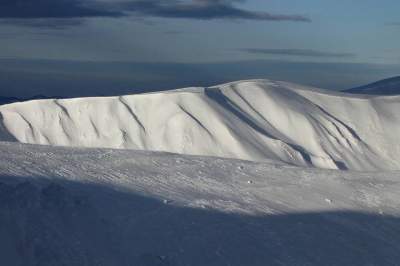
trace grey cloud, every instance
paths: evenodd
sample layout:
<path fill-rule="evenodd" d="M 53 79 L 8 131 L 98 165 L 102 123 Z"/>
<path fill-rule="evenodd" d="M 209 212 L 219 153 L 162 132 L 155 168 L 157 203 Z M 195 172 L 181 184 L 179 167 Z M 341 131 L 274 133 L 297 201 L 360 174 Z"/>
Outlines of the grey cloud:
<path fill-rule="evenodd" d="M 2 19 L 0 20 L 0 24 L 5 25 L 9 25 L 23 27 L 30 27 L 50 29 L 64 29 L 69 27 L 76 26 L 83 24 L 86 20 L 82 18 L 71 18 L 67 19 L 63 18 L 44 18 L 26 19 L 22 19 L 18 18 L 20 19 Z"/>
<path fill-rule="evenodd" d="M 272 55 L 296 56 L 311 57 L 330 57 L 343 58 L 353 57 L 357 56 L 353 53 L 346 53 L 330 52 L 320 51 L 308 49 L 272 49 L 250 48 L 246 48 L 244 49 L 240 49 L 240 51 L 243 51 L 251 54 Z"/>
<path fill-rule="evenodd" d="M 400 22 L 389 22 L 384 24 L 387 26 L 400 26 Z"/>
<path fill-rule="evenodd" d="M 244 1 L 226 0 L 194 0 L 188 3 L 180 1 L 150 0 L 140 0 L 136 1 L 124 2 L 123 7 L 127 10 L 142 15 L 167 18 L 181 18 L 207 20 L 210 19 L 236 19 L 255 20 L 278 21 L 287 21 L 310 22 L 311 20 L 305 16 L 297 15 L 289 15 L 271 14 L 266 12 L 245 10 L 235 6 L 235 2 L 242 2 Z"/>
<path fill-rule="evenodd" d="M 307 17 L 300 15 L 273 14 L 261 11 L 251 11 L 238 7 L 237 4 L 246 0 L 193 0 L 189 2 L 180 0 L 117 0 L 113 1 L 105 0 L 21 0 L 2 0 L 0 3 L 0 24 L 9 24 L 13 22 L 17 25 L 39 27 L 46 27 L 62 28 L 68 25 L 77 25 L 82 23 L 84 18 L 99 17 L 149 17 L 190 19 L 205 20 L 220 19 L 243 20 L 278 21 L 311 22 L 311 20 Z"/>
<path fill-rule="evenodd" d="M 109 17 L 117 17 L 123 15 L 122 11 L 110 9 L 111 6 L 101 2 L 90 0 L 18 0 L 2 0 L 0 3 L 0 18 L 5 19 L 29 19 L 60 18 L 64 19 L 73 18 L 98 17 L 104 16 Z"/>

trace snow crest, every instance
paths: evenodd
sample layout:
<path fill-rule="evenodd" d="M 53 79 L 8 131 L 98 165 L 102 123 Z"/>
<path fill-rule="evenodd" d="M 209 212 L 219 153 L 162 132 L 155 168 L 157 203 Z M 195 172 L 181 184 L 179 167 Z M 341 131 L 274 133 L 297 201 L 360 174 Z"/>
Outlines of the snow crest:
<path fill-rule="evenodd" d="M 320 168 L 361 170 L 400 169 L 400 145 L 398 139 L 400 135 L 400 96 L 374 97 L 361 97 L 340 93 L 329 92 L 288 83 L 265 80 L 252 80 L 236 82 L 208 88 L 191 88 L 172 91 L 115 97 L 82 98 L 59 100 L 37 100 L 0 106 L 0 140 L 36 144 L 81 147 L 93 147 L 163 151 L 185 154 L 227 157 L 258 161 L 276 160 L 300 166 L 311 166 Z"/>

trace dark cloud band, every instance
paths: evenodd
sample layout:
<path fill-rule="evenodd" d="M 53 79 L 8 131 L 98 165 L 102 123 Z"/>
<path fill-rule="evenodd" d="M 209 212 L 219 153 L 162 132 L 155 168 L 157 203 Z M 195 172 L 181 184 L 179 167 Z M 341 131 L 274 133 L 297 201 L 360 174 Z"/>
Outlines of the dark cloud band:
<path fill-rule="evenodd" d="M 22 27 L 29 27 L 49 29 L 53 29 L 58 30 L 81 25 L 85 22 L 85 19 L 81 18 L 67 18 L 69 19 L 61 18 L 45 18 L 23 19 L 18 19 L 12 18 L 14 19 L 2 19 L 0 20 L 0 24 L 7 25 L 17 26 Z"/>
<path fill-rule="evenodd" d="M 390 23 L 386 23 L 385 25 L 390 26 L 400 26 L 400 22 L 388 22 Z"/>
<path fill-rule="evenodd" d="M 281 21 L 294 21 L 307 22 L 312 21 L 308 18 L 300 15 L 276 15 L 265 12 L 251 11 L 239 8 L 234 5 L 234 3 L 239 1 L 217 0 L 195 0 L 189 3 L 184 3 L 180 1 L 150 0 L 139 0 L 137 1 L 132 1 L 124 4 L 124 7 L 132 12 L 142 15 L 155 16 L 153 17 L 176 18 L 199 19 L 205 20 L 210 19 L 235 19 L 258 20 Z"/>
<path fill-rule="evenodd" d="M 240 8 L 236 6 L 236 2 L 243 2 L 243 0 L 193 0 L 189 2 L 180 0 L 116 0 L 112 1 L 96 0 L 2 0 L 0 3 L 0 19 L 10 22 L 15 21 L 17 25 L 40 26 L 59 22 L 64 25 L 68 25 L 67 19 L 81 19 L 93 17 L 116 17 L 131 16 L 192 19 L 204 20 L 219 19 L 250 20 L 273 21 L 284 21 L 307 22 L 312 21 L 308 18 L 300 15 L 281 15 L 258 11 L 252 11 Z M 32 23 L 21 21 L 23 20 L 33 20 Z"/>
<path fill-rule="evenodd" d="M 99 2 L 83 0 L 10 0 L 2 0 L 0 3 L 0 18 L 7 19 L 19 19 L 58 18 L 62 19 L 75 18 L 99 17 L 103 16 L 108 17 L 116 17 L 124 15 L 121 11 L 109 9 L 108 10 L 104 4 L 99 4 Z"/>
<path fill-rule="evenodd" d="M 324 58 L 328 57 L 335 58 L 333 57 L 340 58 L 344 58 L 353 57 L 356 55 L 352 53 L 343 53 L 327 52 L 308 49 L 266 49 L 250 48 L 246 48 L 244 49 L 240 49 L 240 51 L 246 52 L 251 54 L 272 55 L 298 56 L 309 57 L 324 57 Z"/>

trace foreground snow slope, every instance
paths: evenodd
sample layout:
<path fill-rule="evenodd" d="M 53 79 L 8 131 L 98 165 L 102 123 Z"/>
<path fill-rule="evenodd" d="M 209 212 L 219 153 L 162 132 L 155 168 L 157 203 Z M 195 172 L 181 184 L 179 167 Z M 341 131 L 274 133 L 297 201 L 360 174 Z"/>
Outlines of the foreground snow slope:
<path fill-rule="evenodd" d="M 229 159 L 123 150 L 65 148 L 0 142 L 0 259 L 2 265 L 134 265 L 191 266 L 252 265 L 397 265 L 400 259 L 400 211 L 400 172 L 369 173 L 298 168 L 271 162 L 259 163 Z"/>
<path fill-rule="evenodd" d="M 218 156 L 262 161 L 268 158 L 302 166 L 313 166 L 322 168 L 366 170 L 387 169 L 400 169 L 400 96 L 386 97 L 355 97 L 350 95 L 323 91 L 283 82 L 276 82 L 265 80 L 254 80 L 231 83 L 209 88 L 191 88 L 167 92 L 103 98 L 83 98 L 63 100 L 41 100 L 0 106 L 0 140 L 29 143 L 87 147 L 127 148 L 132 149 L 166 151 L 186 154 Z"/>

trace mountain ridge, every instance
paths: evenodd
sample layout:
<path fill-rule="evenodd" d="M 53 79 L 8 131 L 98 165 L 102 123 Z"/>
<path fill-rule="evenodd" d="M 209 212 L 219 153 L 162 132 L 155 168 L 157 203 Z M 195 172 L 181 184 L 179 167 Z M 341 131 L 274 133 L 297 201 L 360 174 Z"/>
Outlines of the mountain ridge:
<path fill-rule="evenodd" d="M 285 82 L 265 80 L 248 80 L 229 83 L 206 88 L 198 87 L 159 92 L 113 97 L 80 98 L 61 100 L 42 100 L 11 104 L 0 107 L 2 126 L 0 130 L 0 140 L 11 140 L 26 143 L 64 146 L 97 147 L 161 151 L 195 155 L 216 156 L 258 161 L 275 160 L 300 166 L 310 166 L 322 168 L 362 170 L 400 169 L 400 162 L 396 159 L 400 154 L 400 147 L 396 140 L 400 128 L 395 121 L 400 121 L 400 117 L 396 111 L 400 103 L 400 97 L 380 97 L 348 96 L 344 93 L 331 92 Z"/>

